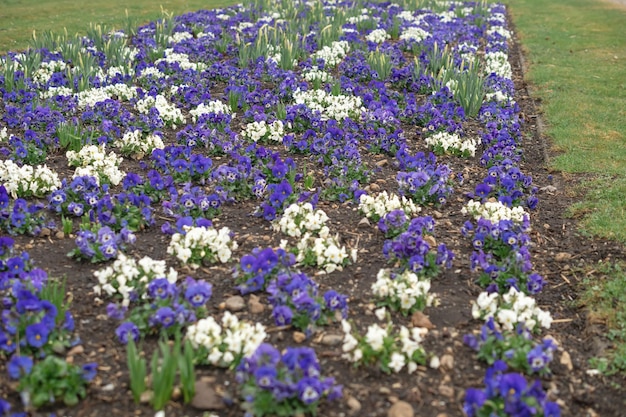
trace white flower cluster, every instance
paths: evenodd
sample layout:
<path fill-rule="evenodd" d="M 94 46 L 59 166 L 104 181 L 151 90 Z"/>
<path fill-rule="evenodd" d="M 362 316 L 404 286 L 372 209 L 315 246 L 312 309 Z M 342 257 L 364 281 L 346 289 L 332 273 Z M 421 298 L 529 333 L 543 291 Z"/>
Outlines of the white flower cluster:
<path fill-rule="evenodd" d="M 459 152 L 463 155 L 468 155 L 474 157 L 478 143 L 477 139 L 469 138 L 470 137 L 462 138 L 457 133 L 441 132 L 436 133 L 436 134 L 429 136 L 425 139 L 426 144 L 432 147 L 441 147 L 445 153 L 455 152 Z"/>
<path fill-rule="evenodd" d="M 346 41 L 335 41 L 329 46 L 325 46 L 321 49 L 316 52 L 312 55 L 312 62 L 316 63 L 315 62 L 319 59 L 323 59 L 326 67 L 328 68 L 333 67 L 339 64 L 347 54 L 350 49 L 349 43 Z"/>
<path fill-rule="evenodd" d="M 429 33 L 422 29 L 418 27 L 411 26 L 405 29 L 401 34 L 399 38 L 402 40 L 407 41 L 416 42 L 420 42 L 424 40 L 429 37 Z"/>
<path fill-rule="evenodd" d="M 377 221 L 388 213 L 395 210 L 402 209 L 406 214 L 409 217 L 420 212 L 422 209 L 411 200 L 403 196 L 401 197 L 395 194 L 389 195 L 385 190 L 375 196 L 364 194 L 360 197 L 358 209 L 368 218 L 372 218 Z"/>
<path fill-rule="evenodd" d="M 485 73 L 488 75 L 494 73 L 499 76 L 508 79 L 512 79 L 512 71 L 510 63 L 508 61 L 508 57 L 506 53 L 501 51 L 496 51 L 494 52 L 489 52 L 485 54 Z"/>
<path fill-rule="evenodd" d="M 396 15 L 398 19 L 403 19 L 403 20 L 411 22 L 416 20 L 416 18 L 412 12 L 408 10 L 404 10 L 402 11 Z"/>
<path fill-rule="evenodd" d="M 134 107 L 141 113 L 144 114 L 148 114 L 151 108 L 156 108 L 158 111 L 160 116 L 164 123 L 175 129 L 177 124 L 185 124 L 185 118 L 180 109 L 179 109 L 168 101 L 163 95 L 159 94 L 155 97 L 147 95 L 142 99 L 138 100 Z"/>
<path fill-rule="evenodd" d="M 496 92 L 490 92 L 485 94 L 485 102 L 490 102 L 495 101 L 500 103 L 511 104 L 515 104 L 515 100 L 513 100 L 513 98 L 499 90 L 494 91 Z"/>
<path fill-rule="evenodd" d="M 322 269 L 324 273 L 331 273 L 337 270 L 341 271 L 344 265 L 350 261 L 349 256 L 355 263 L 357 259 L 357 250 L 353 248 L 348 256 L 345 246 L 341 246 L 338 242 L 338 236 L 330 236 L 329 232 L 327 227 L 323 227 L 319 233 L 319 237 L 315 237 L 310 233 L 306 232 L 296 246 L 296 263 L 312 266 L 316 266 Z M 284 250 L 289 251 L 288 242 L 282 239 L 280 246 Z"/>
<path fill-rule="evenodd" d="M 362 97 L 345 95 L 340 94 L 335 96 L 320 89 L 307 91 L 297 91 L 292 94 L 296 104 L 304 104 L 314 112 L 319 110 L 322 120 L 334 119 L 340 121 L 349 117 L 358 120 L 365 109 L 362 105 Z"/>
<path fill-rule="evenodd" d="M 156 278 L 166 278 L 172 284 L 176 283 L 178 276 L 177 271 L 170 267 L 168 272 L 165 261 L 161 260 L 155 260 L 146 256 L 138 261 L 120 252 L 117 258 L 112 265 L 94 272 L 94 276 L 97 278 L 98 282 L 93 288 L 95 295 L 100 296 L 103 292 L 110 296 L 120 295 L 122 298 L 122 305 L 129 306 L 131 292 L 140 293 L 144 292 L 148 283 Z"/>
<path fill-rule="evenodd" d="M 434 294 L 429 294 L 431 284 L 429 280 L 420 280 L 418 276 L 409 270 L 397 275 L 392 278 L 390 269 L 382 269 L 377 273 L 376 282 L 372 284 L 371 289 L 375 297 L 381 299 L 385 299 L 392 304 L 399 307 L 399 311 L 403 313 L 408 313 L 417 303 L 421 302 L 425 307 L 434 305 L 438 302 Z"/>
<path fill-rule="evenodd" d="M 518 224 L 522 224 L 526 218 L 528 221 L 529 215 L 522 206 L 518 206 L 511 208 L 498 201 L 488 201 L 484 203 L 474 200 L 470 200 L 461 210 L 462 214 L 466 215 L 470 215 L 476 220 L 482 218 L 495 223 L 501 220 L 510 220 Z"/>
<path fill-rule="evenodd" d="M 291 237 L 300 237 L 307 232 L 327 235 L 328 233 L 328 227 L 325 225 L 329 218 L 323 210 L 314 210 L 310 202 L 304 202 L 291 204 L 284 212 L 280 219 L 273 223 L 273 229 L 281 232 Z M 323 231 L 324 227 L 327 230 Z"/>
<path fill-rule="evenodd" d="M 127 131 L 123 136 L 123 137 L 114 141 L 113 146 L 117 147 L 123 155 L 133 156 L 139 159 L 145 155 L 150 154 L 155 149 L 163 149 L 165 146 L 161 137 L 154 134 L 149 134 L 144 137 L 143 132 L 137 129 L 133 131 Z"/>
<path fill-rule="evenodd" d="M 188 227 L 185 234 L 175 233 L 171 238 L 170 244 L 167 249 L 167 253 L 174 256 L 184 264 L 189 264 L 193 269 L 198 268 L 203 260 L 215 261 L 218 260 L 222 263 L 228 262 L 232 255 L 232 251 L 237 248 L 237 243 L 231 239 L 231 233 L 229 228 L 224 227 L 219 230 L 211 227 Z"/>
<path fill-rule="evenodd" d="M 158 66 L 159 63 L 164 62 L 174 64 L 172 63 L 177 63 L 181 70 L 189 70 L 200 71 L 206 68 L 206 64 L 199 62 L 193 62 L 189 60 L 189 56 L 187 54 L 174 52 L 174 49 L 170 48 L 164 50 L 165 57 L 157 60 L 153 65 Z"/>
<path fill-rule="evenodd" d="M 0 162 L 0 183 L 5 187 L 7 191 L 13 198 L 34 196 L 38 197 L 42 197 L 48 193 L 56 190 L 61 187 L 61 182 L 57 173 L 48 168 L 46 165 L 34 167 L 30 165 L 19 166 L 10 160 L 4 160 Z"/>
<path fill-rule="evenodd" d="M 39 97 L 43 100 L 57 96 L 64 96 L 66 97 L 71 96 L 74 94 L 73 90 L 67 87 L 61 86 L 56 87 L 51 87 L 47 90 L 40 90 Z"/>
<path fill-rule="evenodd" d="M 173 35 L 168 38 L 168 43 L 178 43 L 186 40 L 195 38 L 193 34 L 189 32 L 175 32 L 177 33 L 173 33 Z"/>
<path fill-rule="evenodd" d="M 166 78 L 170 77 L 159 70 L 159 69 L 153 66 L 149 66 L 145 68 L 144 68 L 139 75 L 139 78 L 147 78 L 149 77 L 154 78 Z"/>
<path fill-rule="evenodd" d="M 472 314 L 473 318 L 487 321 L 491 316 L 502 329 L 509 330 L 513 330 L 518 323 L 523 323 L 524 327 L 530 331 L 534 330 L 538 325 L 546 329 L 550 328 L 552 322 L 552 318 L 549 312 L 538 307 L 534 298 L 517 291 L 515 288 L 511 287 L 507 293 L 503 294 L 482 292 L 478 297 L 476 301 L 472 303 Z"/>
<path fill-rule="evenodd" d="M 256 142 L 263 139 L 267 139 L 273 142 L 282 143 L 284 136 L 284 126 L 282 121 L 277 120 L 269 124 L 263 120 L 260 121 L 248 123 L 245 128 L 241 133 L 242 136 Z"/>
<path fill-rule="evenodd" d="M 213 100 L 206 103 L 201 103 L 195 108 L 190 110 L 190 114 L 192 117 L 193 122 L 196 122 L 199 117 L 204 114 L 231 114 L 231 107 L 218 100 Z"/>
<path fill-rule="evenodd" d="M 391 35 L 384 29 L 380 28 L 372 30 L 369 34 L 365 35 L 366 40 L 375 43 L 379 44 L 385 42 L 386 40 L 391 38 Z"/>
<path fill-rule="evenodd" d="M 8 138 L 7 127 L 3 127 L 5 128 L 0 129 L 0 141 L 3 141 Z"/>
<path fill-rule="evenodd" d="M 507 39 L 510 39 L 512 35 L 510 31 L 501 26 L 493 26 L 487 30 L 487 35 L 491 35 L 495 33 L 496 33 Z"/>
<path fill-rule="evenodd" d="M 66 67 L 66 63 L 64 61 L 57 60 L 53 61 L 49 61 L 41 63 L 37 71 L 33 75 L 33 81 L 41 85 L 46 84 L 54 73 L 57 72 L 64 71 Z"/>
<path fill-rule="evenodd" d="M 136 87 L 132 87 L 122 83 L 115 84 L 82 91 L 76 94 L 79 108 L 84 109 L 88 106 L 93 107 L 98 103 L 116 97 L 118 100 L 127 101 L 136 96 L 137 92 Z"/>
<path fill-rule="evenodd" d="M 113 185 L 118 185 L 123 179 L 126 173 L 118 169 L 124 158 L 118 157 L 113 151 L 106 155 L 105 144 L 100 145 L 91 145 L 85 146 L 79 151 L 67 151 L 66 155 L 69 165 L 77 167 L 74 173 L 73 178 L 81 176 L 91 176 L 99 180 L 99 183 L 109 183 Z"/>
<path fill-rule="evenodd" d="M 332 77 L 328 72 L 314 68 L 303 73 L 303 78 L 308 81 L 311 82 L 316 81 L 320 81 L 321 83 L 325 83 L 333 79 L 332 78 Z"/>
<path fill-rule="evenodd" d="M 261 323 L 250 324 L 246 322 L 240 322 L 236 316 L 226 311 L 221 321 L 222 325 L 218 324 L 212 316 L 206 317 L 187 327 L 186 336 L 195 349 L 204 348 L 208 352 L 206 363 L 216 366 L 225 367 L 230 367 L 234 361 L 246 357 L 251 356 L 265 339 L 267 335 L 265 328 Z"/>
<path fill-rule="evenodd" d="M 352 334 L 352 327 L 350 323 L 343 319 L 342 324 L 342 329 L 345 334 L 342 347 L 342 358 L 355 363 L 361 362 L 364 356 L 363 351 L 364 345 L 368 345 L 374 352 L 374 354 L 381 354 L 385 348 L 385 339 L 393 338 L 392 352 L 386 365 L 392 370 L 397 373 L 406 367 L 409 375 L 416 371 L 418 367 L 418 363 L 414 361 L 414 356 L 417 351 L 421 351 L 419 357 L 425 357 L 425 353 L 421 344 L 428 330 L 424 328 L 416 327 L 409 329 L 404 326 L 400 326 L 400 331 L 396 334 L 392 334 L 392 326 L 389 322 L 385 328 L 375 323 L 369 326 L 364 337 L 359 337 L 361 341 Z"/>

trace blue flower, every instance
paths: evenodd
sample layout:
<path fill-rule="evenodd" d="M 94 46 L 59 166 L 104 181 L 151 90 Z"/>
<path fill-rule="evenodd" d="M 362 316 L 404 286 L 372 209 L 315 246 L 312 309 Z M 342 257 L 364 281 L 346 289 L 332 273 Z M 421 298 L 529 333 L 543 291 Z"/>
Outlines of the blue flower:
<path fill-rule="evenodd" d="M 97 363 L 93 362 L 83 365 L 82 369 L 83 373 L 83 379 L 88 382 L 92 380 L 96 376 L 98 367 Z"/>
<path fill-rule="evenodd" d="M 258 386 L 264 389 L 271 389 L 276 385 L 277 371 L 275 365 L 261 365 L 254 373 L 254 377 Z"/>
<path fill-rule="evenodd" d="M 166 328 L 170 327 L 176 323 L 176 315 L 174 311 L 169 307 L 160 307 L 157 311 L 152 318 L 156 324 L 160 324 L 162 327 Z"/>
<path fill-rule="evenodd" d="M 50 331 L 50 330 L 45 324 L 41 323 L 35 323 L 26 327 L 25 334 L 26 339 L 28 344 L 33 347 L 38 348 L 42 347 L 43 345 L 47 343 Z"/>
<path fill-rule="evenodd" d="M 284 305 L 273 307 L 272 315 L 277 326 L 282 326 L 291 324 L 293 316 L 293 312 L 289 307 Z"/>
<path fill-rule="evenodd" d="M 123 344 L 127 344 L 129 340 L 129 337 L 133 339 L 136 343 L 138 341 L 140 336 L 140 332 L 137 326 L 132 322 L 123 322 L 115 331 L 116 335 L 119 341 Z"/>
<path fill-rule="evenodd" d="M 30 374 L 33 366 L 33 361 L 31 357 L 25 356 L 20 356 L 16 354 L 11 357 L 11 358 L 7 364 L 7 369 L 9 376 L 13 379 L 19 379 L 23 376 Z"/>
<path fill-rule="evenodd" d="M 297 386 L 298 394 L 298 398 L 304 403 L 308 405 L 313 403 L 319 400 L 322 393 L 321 384 L 318 378 L 308 377 L 304 377 L 298 382 Z"/>
<path fill-rule="evenodd" d="M 212 288 L 211 284 L 204 281 L 200 281 L 195 283 L 188 286 L 185 292 L 185 299 L 194 307 L 200 307 L 206 304 L 206 303 L 210 298 L 212 294 Z"/>

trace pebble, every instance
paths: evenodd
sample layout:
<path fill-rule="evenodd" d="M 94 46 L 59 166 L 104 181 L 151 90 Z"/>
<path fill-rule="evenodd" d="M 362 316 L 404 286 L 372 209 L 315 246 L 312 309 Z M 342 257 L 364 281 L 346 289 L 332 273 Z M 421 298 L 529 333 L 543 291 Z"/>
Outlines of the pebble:
<path fill-rule="evenodd" d="M 448 354 L 443 354 L 440 359 L 440 363 L 441 367 L 447 370 L 452 370 L 454 367 L 454 358 L 452 355 Z"/>
<path fill-rule="evenodd" d="M 84 347 L 81 345 L 77 345 L 70 349 L 67 353 L 68 357 L 69 355 L 73 356 L 84 353 Z"/>
<path fill-rule="evenodd" d="M 364 218 L 360 220 L 358 224 L 358 227 L 366 228 L 371 226 L 370 222 L 368 218 Z"/>
<path fill-rule="evenodd" d="M 353 414 L 357 413 L 361 410 L 362 406 L 360 402 L 354 397 L 353 396 L 349 396 L 346 401 L 348 407 L 349 407 L 351 414 Z"/>
<path fill-rule="evenodd" d="M 408 403 L 404 401 L 398 401 L 392 405 L 388 411 L 387 416 L 390 417 L 414 417 L 414 411 L 412 406 Z"/>
<path fill-rule="evenodd" d="M 454 389 L 451 387 L 447 385 L 440 385 L 438 389 L 440 394 L 445 397 L 449 398 L 453 398 L 454 396 Z"/>
<path fill-rule="evenodd" d="M 560 252 L 555 255 L 555 260 L 558 262 L 563 262 L 568 260 L 571 259 L 572 255 L 569 253 L 564 252 Z"/>
<path fill-rule="evenodd" d="M 199 410 L 219 410 L 225 408 L 225 405 L 222 399 L 211 385 L 204 381 L 200 380 L 195 382 L 195 394 L 191 402 L 192 407 Z"/>
<path fill-rule="evenodd" d="M 65 238 L 65 234 L 61 231 L 60 231 L 56 233 L 55 236 L 58 239 L 63 239 Z"/>
<path fill-rule="evenodd" d="M 564 352 L 561 354 L 560 363 L 560 364 L 564 366 L 569 370 L 567 371 L 572 371 L 573 369 L 573 365 L 570 354 L 566 351 L 562 351 Z"/>
<path fill-rule="evenodd" d="M 140 403 L 146 404 L 151 402 L 153 397 L 153 391 L 149 390 L 146 390 L 140 394 Z"/>
<path fill-rule="evenodd" d="M 321 342 L 321 344 L 328 346 L 337 346 L 341 344 L 342 344 L 344 338 L 342 335 L 332 334 L 326 334 L 322 337 Z"/>
<path fill-rule="evenodd" d="M 101 390 L 107 392 L 109 392 L 115 390 L 115 384 L 111 383 L 108 384 L 103 386 L 102 386 Z"/>
<path fill-rule="evenodd" d="M 251 314 L 258 314 L 263 313 L 265 309 L 265 305 L 263 304 L 259 301 L 259 297 L 253 294 L 252 294 L 248 302 L 248 308 Z"/>
<path fill-rule="evenodd" d="M 299 344 L 305 341 L 306 340 L 306 336 L 304 333 L 296 331 L 296 332 L 293 333 L 293 338 L 294 342 Z"/>
<path fill-rule="evenodd" d="M 432 329 L 434 327 L 432 323 L 428 317 L 424 313 L 420 311 L 416 311 L 411 317 L 411 322 L 414 328 L 415 327 L 419 327 L 428 329 Z"/>
<path fill-rule="evenodd" d="M 242 296 L 235 295 L 237 296 L 232 296 L 228 298 L 225 302 L 225 308 L 230 311 L 233 312 L 237 312 L 243 310 L 246 306 L 245 301 Z"/>

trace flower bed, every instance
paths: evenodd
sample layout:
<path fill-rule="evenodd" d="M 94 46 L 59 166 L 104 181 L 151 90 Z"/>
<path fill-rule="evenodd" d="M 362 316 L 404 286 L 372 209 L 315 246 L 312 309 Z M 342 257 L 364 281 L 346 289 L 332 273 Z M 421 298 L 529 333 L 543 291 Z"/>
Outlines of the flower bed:
<path fill-rule="evenodd" d="M 485 390 L 467 388 L 463 409 L 469 415 L 537 415 L 558 416 L 559 408 L 536 375 L 546 377 L 556 344 L 543 331 L 551 326 L 550 312 L 536 308 L 532 297 L 542 290 L 546 280 L 533 269 L 530 217 L 538 202 L 531 176 L 522 170 L 522 123 L 507 56 L 511 34 L 507 29 L 503 6 L 461 2 L 417 10 L 393 4 L 288 3 L 277 9 L 271 3 L 193 13 L 145 25 L 131 38 L 120 32 L 41 45 L 22 54 L 11 53 L 1 61 L 3 105 L 0 132 L 5 157 L 0 168 L 2 229 L 18 241 L 3 237 L 0 289 L 5 297 L 0 352 L 12 379 L 1 407 L 65 409 L 109 386 L 122 391 L 108 373 L 113 367 L 128 380 L 134 398 L 162 411 L 169 400 L 190 403 L 196 374 L 218 372 L 229 388 L 215 407 L 243 408 L 247 416 L 331 411 L 345 388 L 348 399 L 360 392 L 348 377 L 387 374 L 395 384 L 413 373 L 426 377 L 445 354 L 423 313 L 433 316 L 447 303 L 445 289 L 464 285 L 479 297 L 458 306 L 477 331 L 464 339 L 486 365 Z M 80 339 L 75 338 L 72 316 L 64 302 L 65 288 L 34 264 L 46 267 L 46 240 L 58 240 L 52 254 L 64 249 L 76 261 L 50 260 L 55 266 L 77 266 L 81 272 L 68 271 L 68 282 L 81 318 Z M 115 363 L 84 364 L 73 365 L 77 345 L 91 347 L 97 342 L 122 353 Z M 49 381 L 37 381 L 35 372 L 46 365 L 54 377 L 72 372 L 72 383 L 56 391 Z M 150 387 L 143 382 L 147 366 L 134 349 L 154 350 L 159 339 L 177 340 L 172 351 L 160 342 L 150 366 Z M 91 337 L 89 325 L 93 311 L 109 334 Z M 29 253 L 23 251 L 30 235 L 39 236 Z M 72 370 L 52 367 L 59 360 Z M 128 343 L 128 372 L 124 363 Z"/>

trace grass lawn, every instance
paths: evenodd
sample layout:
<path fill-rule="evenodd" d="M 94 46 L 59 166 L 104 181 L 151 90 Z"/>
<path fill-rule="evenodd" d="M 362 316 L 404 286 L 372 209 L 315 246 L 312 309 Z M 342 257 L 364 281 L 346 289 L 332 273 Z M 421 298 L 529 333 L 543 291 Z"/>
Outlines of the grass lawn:
<path fill-rule="evenodd" d="M 69 34 L 80 33 L 84 34 L 90 23 L 101 24 L 116 28 L 122 28 L 129 19 L 137 26 L 159 18 L 162 14 L 162 9 L 175 15 L 197 10 L 228 6 L 238 2 L 231 0 L 162 0 L 158 1 L 144 0 L 134 0 L 130 2 L 119 0 L 111 0 L 103 2 L 79 2 L 72 0 L 0 0 L 0 55 L 10 51 L 14 51 L 26 49 L 34 31 L 39 32 L 47 31 L 62 32 L 65 27 Z"/>

